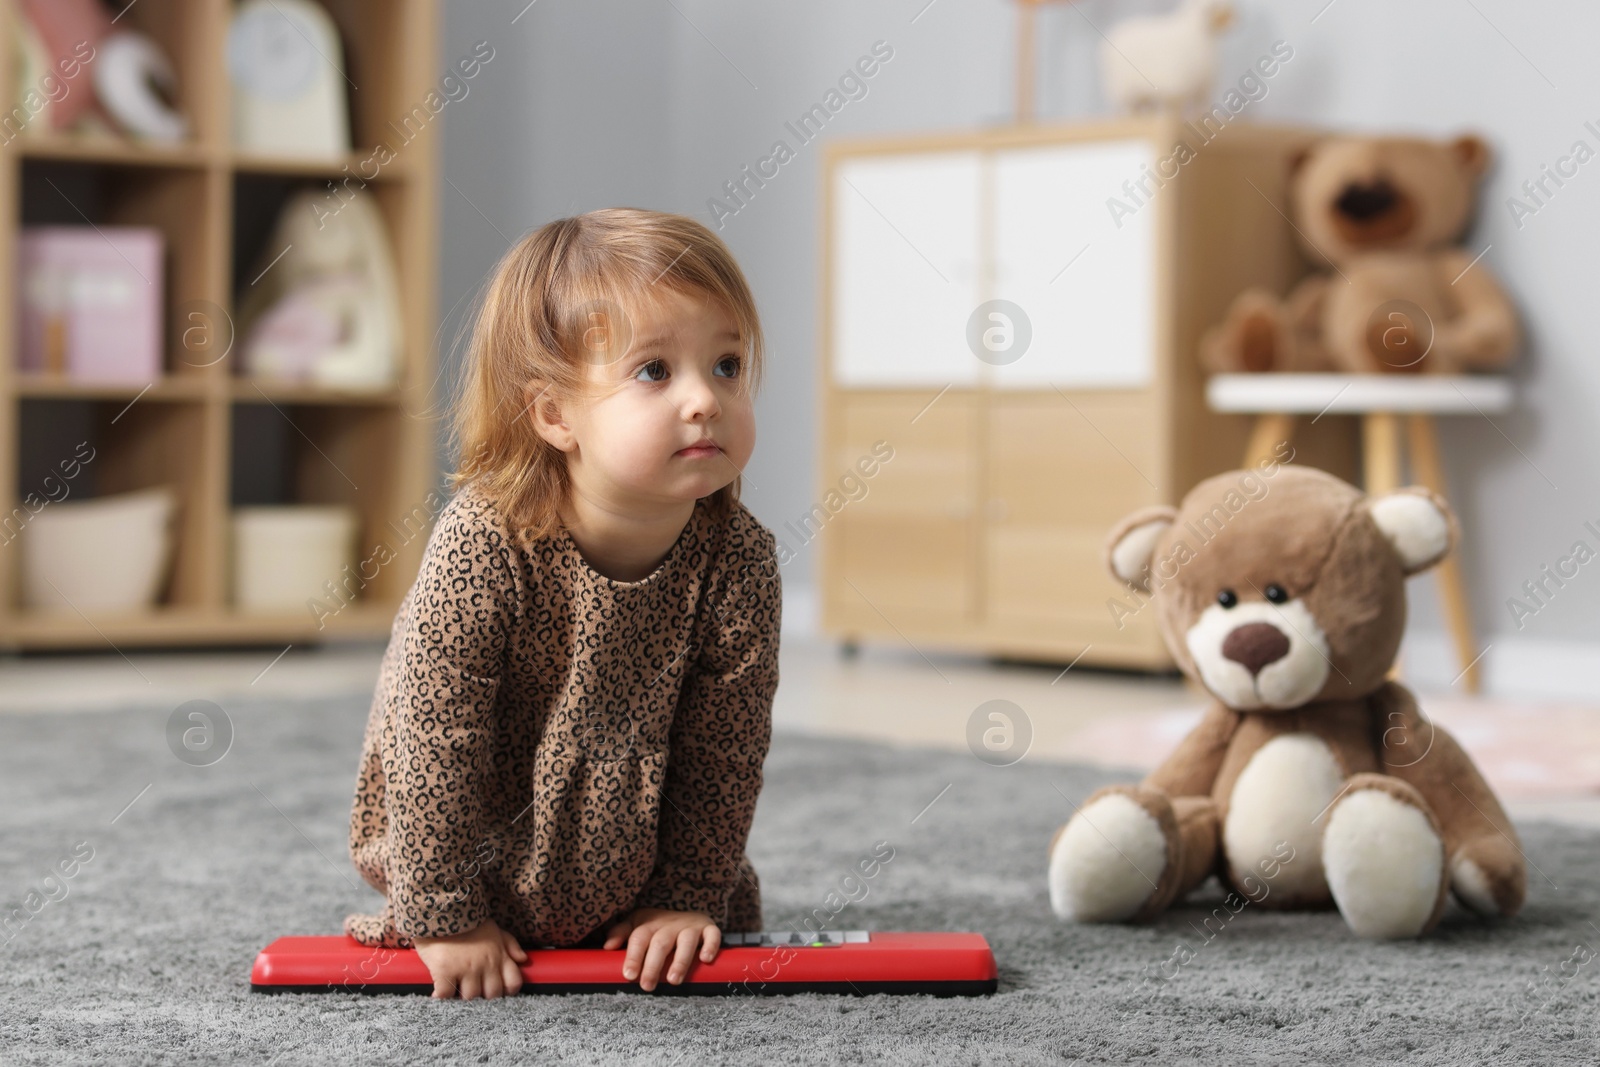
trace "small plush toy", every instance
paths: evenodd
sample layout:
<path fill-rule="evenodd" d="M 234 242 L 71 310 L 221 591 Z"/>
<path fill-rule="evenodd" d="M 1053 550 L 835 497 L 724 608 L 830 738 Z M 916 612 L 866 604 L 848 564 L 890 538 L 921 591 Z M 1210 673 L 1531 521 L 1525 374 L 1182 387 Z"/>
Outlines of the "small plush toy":
<path fill-rule="evenodd" d="M 254 272 L 258 280 L 245 288 L 239 299 L 243 370 L 249 375 L 351 389 L 382 389 L 392 386 L 399 374 L 403 343 L 397 269 L 377 197 L 364 189 L 327 192 L 307 188 L 289 197 Z"/>
<path fill-rule="evenodd" d="M 1523 903 L 1527 877 L 1515 830 L 1478 770 L 1454 739 L 1423 716 L 1408 689 L 1388 677 L 1405 625 L 1404 579 L 1439 563 L 1455 542 L 1455 520 L 1440 498 L 1415 487 L 1371 498 L 1326 472 L 1268 461 L 1259 468 L 1220 475 L 1198 484 L 1177 509 L 1156 506 L 1130 515 L 1113 530 L 1106 549 L 1110 570 L 1135 593 L 1122 611 L 1154 610 L 1167 646 L 1185 674 L 1201 683 L 1214 699 L 1202 720 L 1166 761 L 1137 786 L 1110 786 L 1090 796 L 1050 842 L 1048 880 L 1052 908 L 1059 917 L 1081 921 L 1144 920 L 1159 913 L 1212 875 L 1265 908 L 1337 907 L 1354 933 L 1367 938 L 1408 938 L 1427 932 L 1440 919 L 1450 889 L 1467 908 L 1486 916 L 1512 916 Z"/>
<path fill-rule="evenodd" d="M 1217 45 L 1214 37 L 1235 20 L 1235 8 L 1225 0 L 1181 0 L 1176 8 L 1167 14 L 1134 16 L 1120 21 L 1103 35 L 1099 52 L 1106 97 L 1121 110 L 1132 111 L 1153 107 L 1179 112 L 1190 107 L 1204 107 L 1215 79 Z"/>
<path fill-rule="evenodd" d="M 1519 333 L 1514 309 L 1477 250 L 1457 246 L 1472 213 L 1477 182 L 1489 163 L 1489 148 L 1474 135 L 1444 142 L 1415 138 L 1334 137 L 1315 143 L 1292 163 L 1289 216 L 1308 253 L 1331 269 L 1309 275 L 1285 298 L 1257 287 L 1238 295 L 1223 322 L 1203 336 L 1199 355 L 1210 371 L 1454 373 L 1502 368 L 1514 355 Z"/>

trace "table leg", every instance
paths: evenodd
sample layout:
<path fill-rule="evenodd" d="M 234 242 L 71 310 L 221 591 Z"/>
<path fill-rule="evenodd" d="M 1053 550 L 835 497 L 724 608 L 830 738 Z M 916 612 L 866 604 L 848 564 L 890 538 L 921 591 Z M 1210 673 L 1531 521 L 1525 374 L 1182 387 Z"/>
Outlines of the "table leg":
<path fill-rule="evenodd" d="M 1375 412 L 1362 415 L 1362 449 L 1364 490 L 1371 496 L 1390 492 L 1399 487 L 1401 478 L 1401 459 L 1397 415 L 1385 412 Z M 1401 662 L 1398 652 L 1387 676 L 1390 680 L 1398 680 L 1401 675 Z"/>
<path fill-rule="evenodd" d="M 1292 438 L 1296 423 L 1296 415 L 1285 413 L 1263 413 L 1258 416 L 1247 445 L 1243 466 L 1251 469 L 1273 458 L 1277 453 L 1280 444 L 1289 442 Z"/>
<path fill-rule="evenodd" d="M 1479 667 L 1481 656 L 1475 645 L 1468 601 L 1466 596 L 1459 555 L 1458 551 L 1450 553 L 1437 567 L 1437 581 L 1448 624 L 1451 630 L 1459 661 L 1463 669 L 1461 679 L 1467 692 L 1477 694 L 1480 690 L 1481 681 Z M 1433 419 L 1430 415 L 1414 414 L 1408 420 L 1409 447 L 1413 468 L 1420 483 L 1444 499 L 1448 499 Z"/>
<path fill-rule="evenodd" d="M 1391 492 L 1400 487 L 1401 465 L 1398 416 L 1384 411 L 1362 415 L 1364 487 L 1367 494 L 1376 495 Z"/>

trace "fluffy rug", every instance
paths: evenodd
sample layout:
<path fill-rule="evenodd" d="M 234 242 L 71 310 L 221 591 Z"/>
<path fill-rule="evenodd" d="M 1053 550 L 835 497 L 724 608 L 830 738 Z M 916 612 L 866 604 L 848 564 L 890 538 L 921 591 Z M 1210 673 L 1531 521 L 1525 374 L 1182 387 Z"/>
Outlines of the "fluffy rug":
<path fill-rule="evenodd" d="M 1208 941 L 1199 924 L 1220 896 L 1214 890 L 1147 927 L 1066 927 L 1050 916 L 1043 879 L 1044 845 L 1069 806 L 1116 774 L 1031 761 L 996 769 L 973 758 L 788 736 L 776 740 L 750 852 L 764 880 L 770 928 L 817 907 L 842 874 L 880 840 L 896 853 L 838 925 L 876 929 L 976 929 L 988 935 L 1001 965 L 1001 991 L 994 997 L 955 1001 L 916 997 L 656 998 L 619 994 L 464 1002 L 339 994 L 266 997 L 248 991 L 248 970 L 257 949 L 279 934 L 338 932 L 341 917 L 378 899 L 352 872 L 344 854 L 345 824 L 365 710 L 364 702 L 229 707 L 234 737 L 225 758 L 206 767 L 181 763 L 168 742 L 171 708 L 0 716 L 0 798 L 5 811 L 0 893 L 8 909 L 44 884 L 59 862 L 91 854 L 27 923 L 8 932 L 0 974 L 0 1063 L 121 1063 L 787 1063 L 990 1064 L 1402 1062 L 1412 1064 L 1595 1062 L 1599 842 L 1593 834 L 1548 824 L 1522 827 L 1533 872 L 1531 902 L 1516 922 L 1488 928 L 1453 910 L 1438 933 L 1420 943 L 1374 944 L 1354 940 L 1336 915 L 1242 911 Z"/>

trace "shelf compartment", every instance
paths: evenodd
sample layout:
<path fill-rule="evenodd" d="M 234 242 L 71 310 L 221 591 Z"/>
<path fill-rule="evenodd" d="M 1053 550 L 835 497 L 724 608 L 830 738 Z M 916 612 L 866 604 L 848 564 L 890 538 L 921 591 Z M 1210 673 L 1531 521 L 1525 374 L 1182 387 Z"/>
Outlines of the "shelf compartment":
<path fill-rule="evenodd" d="M 232 457 L 229 497 L 231 507 L 296 504 L 334 504 L 354 507 L 358 517 L 356 556 L 350 562 L 352 569 L 366 561 L 354 594 L 358 604 L 396 604 L 414 576 L 414 566 L 402 561 L 414 559 L 426 535 L 426 500 L 400 501 L 395 460 L 408 417 L 398 408 L 371 405 L 278 403 L 261 397 L 233 402 L 231 419 Z M 328 580 L 339 581 L 342 575 L 328 575 Z"/>
<path fill-rule="evenodd" d="M 148 226 L 160 230 L 164 237 L 162 306 L 165 329 L 164 370 L 175 375 L 200 375 L 206 370 L 205 360 L 184 358 L 182 345 L 189 314 L 197 304 L 214 305 L 218 296 L 217 274 L 208 219 L 213 213 L 216 187 L 206 171 L 182 167 L 88 164 L 76 161 L 28 159 L 22 165 L 22 225 L 113 226 Z"/>
<path fill-rule="evenodd" d="M 150 38 L 172 64 L 177 77 L 173 104 L 188 120 L 188 136 L 181 142 L 147 142 L 125 133 L 35 132 L 14 144 L 23 155 L 41 158 L 72 158 L 92 162 L 163 165 L 181 162 L 201 163 L 209 157 L 209 151 L 220 145 L 227 95 L 218 91 L 219 81 L 225 76 L 222 54 L 213 42 L 221 39 L 227 8 L 216 0 L 112 0 L 113 30 L 135 30 Z M 90 59 L 74 82 L 69 83 L 71 92 L 93 92 L 92 81 L 95 58 Z"/>
<path fill-rule="evenodd" d="M 417 90 L 417 69 L 427 70 L 426 80 L 430 83 L 437 77 L 431 28 L 418 5 L 396 4 L 389 0 L 321 0 L 338 29 L 344 47 L 347 84 L 361 87 L 359 92 L 351 90 L 351 139 L 364 158 L 371 150 L 358 147 L 387 143 L 401 164 L 416 144 L 408 144 L 389 125 L 399 122 L 417 106 L 430 121 L 416 124 L 424 140 L 434 135 L 442 115 L 431 115 L 423 102 L 428 88 Z"/>
<path fill-rule="evenodd" d="M 274 236 L 281 213 L 292 198 L 304 189 L 324 195 L 329 215 L 324 217 L 325 226 L 341 226 L 340 208 L 338 193 L 319 183 L 283 174 L 240 174 L 234 176 L 233 217 L 234 248 L 231 291 L 234 298 L 233 322 L 242 330 L 242 307 L 252 289 L 283 267 L 279 256 L 288 249 L 277 245 Z M 407 223 L 424 204 L 413 186 L 380 182 L 367 186 L 382 218 L 401 294 L 409 292 L 418 279 L 433 280 L 432 268 L 423 249 L 435 246 L 417 242 L 414 226 Z M 420 311 L 403 298 L 400 304 L 400 343 L 398 384 L 392 395 L 408 383 L 426 380 L 421 369 L 427 358 L 420 348 L 430 340 L 425 332 L 431 328 L 417 318 Z M 242 331 L 229 361 L 236 372 L 243 371 Z M 326 393 L 343 392 L 354 401 L 378 394 L 311 386 Z M 250 393 L 235 394 L 251 400 Z M 278 388 L 291 387 L 290 383 L 282 383 Z"/>
<path fill-rule="evenodd" d="M 113 0 L 117 29 L 134 29 L 152 38 L 173 65 L 177 75 L 175 107 L 189 118 L 189 140 L 203 144 L 220 144 L 228 100 L 225 81 L 224 54 L 216 44 L 224 40 L 228 6 L 213 0 Z"/>
<path fill-rule="evenodd" d="M 200 608 L 216 603 L 216 558 L 209 486 L 216 484 L 215 449 L 206 449 L 208 410 L 203 402 L 146 395 L 143 399 L 25 399 L 21 401 L 17 458 L 17 500 L 25 500 L 30 493 L 59 502 L 88 499 L 159 486 L 169 486 L 176 495 L 170 561 L 159 604 Z M 47 477 L 62 481 L 61 462 L 78 456 L 82 464 L 64 492 L 50 487 Z M 80 444 L 85 443 L 94 450 L 86 459 L 80 455 Z M 20 552 L 10 565 L 20 567 Z"/>

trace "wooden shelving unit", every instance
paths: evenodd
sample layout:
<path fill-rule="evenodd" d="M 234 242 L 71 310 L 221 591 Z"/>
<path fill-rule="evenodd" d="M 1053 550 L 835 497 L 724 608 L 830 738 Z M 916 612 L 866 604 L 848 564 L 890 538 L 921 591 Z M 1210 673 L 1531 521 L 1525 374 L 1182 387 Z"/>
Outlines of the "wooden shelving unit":
<path fill-rule="evenodd" d="M 428 531 L 417 527 L 433 489 L 435 273 L 437 258 L 437 118 L 403 143 L 391 127 L 425 99 L 436 77 L 437 0 L 322 0 L 342 34 L 351 102 L 352 155 L 338 161 L 263 158 L 236 152 L 231 145 L 225 42 L 232 6 L 229 0 L 139 0 L 118 20 L 156 38 L 179 69 L 179 105 L 191 119 L 192 142 L 154 147 L 129 140 L 14 139 L 0 145 L 0 510 L 3 521 L 53 466 L 86 439 L 96 452 L 74 483 L 73 499 L 167 484 L 179 493 L 172 562 L 158 607 L 131 616 L 35 615 L 21 607 L 20 538 L 0 543 L 0 647 L 9 649 L 133 647 L 265 643 L 382 635 L 415 574 Z M 247 284 L 280 208 L 293 192 L 347 178 L 382 140 L 397 156 L 367 183 L 386 220 L 400 278 L 404 348 L 401 381 L 392 391 L 363 393 L 239 377 L 235 353 L 222 356 L 236 293 Z M 154 225 L 166 235 L 165 302 L 168 336 L 163 375 L 154 382 L 104 386 L 18 370 L 15 253 L 21 225 Z M 352 504 L 362 516 L 356 564 L 386 543 L 394 555 L 353 596 L 319 619 L 309 610 L 278 617 L 237 612 L 229 603 L 229 528 L 233 507 L 269 503 Z M 12 86 L 9 50 L 0 49 L 0 88 Z M 211 334 L 183 330 L 209 312 Z"/>

